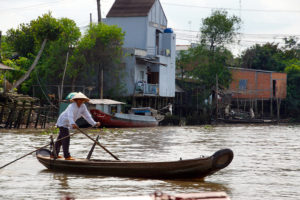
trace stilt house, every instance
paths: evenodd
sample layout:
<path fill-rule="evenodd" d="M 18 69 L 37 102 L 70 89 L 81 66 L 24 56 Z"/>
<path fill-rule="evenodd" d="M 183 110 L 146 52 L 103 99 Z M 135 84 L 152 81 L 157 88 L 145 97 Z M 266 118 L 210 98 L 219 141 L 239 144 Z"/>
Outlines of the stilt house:
<path fill-rule="evenodd" d="M 172 29 L 168 28 L 167 24 L 167 20 L 161 4 L 159 0 L 116 0 L 107 15 L 104 21 L 106 24 L 120 26 L 125 33 L 124 51 L 127 56 L 124 59 L 126 75 L 125 79 L 127 90 L 126 96 L 132 96 L 134 100 L 133 104 L 137 106 L 149 106 L 157 108 L 164 106 L 168 103 L 173 101 L 175 94 L 175 57 L 176 53 L 175 44 L 176 37 Z"/>
<path fill-rule="evenodd" d="M 231 95 L 232 103 L 240 108 L 245 107 L 250 107 L 254 109 L 256 113 L 264 115 L 264 111 L 268 113 L 272 116 L 276 108 L 272 108 L 277 105 L 276 109 L 277 109 L 279 113 L 280 107 L 280 102 L 286 98 L 287 92 L 287 73 L 282 73 L 270 71 L 258 70 L 242 68 L 230 68 L 232 75 L 232 83 L 231 83 L 228 91 Z"/>

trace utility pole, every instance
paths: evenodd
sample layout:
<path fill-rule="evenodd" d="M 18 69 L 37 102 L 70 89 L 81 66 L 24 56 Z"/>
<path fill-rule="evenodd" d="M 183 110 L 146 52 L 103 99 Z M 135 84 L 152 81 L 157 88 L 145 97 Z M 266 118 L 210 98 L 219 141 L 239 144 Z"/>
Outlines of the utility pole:
<path fill-rule="evenodd" d="M 66 58 L 64 70 L 62 79 L 60 93 L 59 98 L 60 102 L 62 100 L 63 92 L 64 78 L 65 78 L 66 70 L 68 62 L 69 54 L 69 50 L 68 50 Z"/>
<path fill-rule="evenodd" d="M 101 84 L 100 93 L 100 99 L 103 99 L 103 81 L 104 83 L 103 76 L 103 65 L 99 64 L 99 66 L 101 69 L 99 70 L 101 70 L 100 74 L 101 72 L 100 77 Z M 101 7 L 100 0 L 97 0 L 97 4 L 98 20 L 98 24 L 102 22 L 101 17 Z"/>
<path fill-rule="evenodd" d="M 97 5 L 98 19 L 98 23 L 101 23 L 102 22 L 101 17 L 101 7 L 100 0 L 97 0 Z"/>

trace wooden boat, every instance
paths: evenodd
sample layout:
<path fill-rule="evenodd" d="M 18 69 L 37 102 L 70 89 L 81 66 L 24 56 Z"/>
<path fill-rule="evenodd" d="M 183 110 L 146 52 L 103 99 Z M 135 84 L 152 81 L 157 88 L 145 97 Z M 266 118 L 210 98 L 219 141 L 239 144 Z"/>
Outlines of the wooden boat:
<path fill-rule="evenodd" d="M 223 149 L 216 152 L 211 156 L 192 159 L 181 160 L 165 162 L 153 162 L 108 160 L 90 159 L 89 155 L 87 159 L 78 159 L 72 160 L 56 159 L 50 158 L 50 151 L 46 149 L 40 149 L 36 154 L 38 161 L 50 170 L 66 172 L 72 172 L 84 174 L 92 174 L 104 176 L 130 177 L 156 179 L 200 179 L 212 174 L 228 166 L 231 162 L 233 158 L 233 151 L 229 149 Z"/>
<path fill-rule="evenodd" d="M 119 128 L 126 127 L 153 127 L 158 125 L 159 121 L 164 118 L 159 119 L 154 114 L 154 110 L 149 107 L 132 109 L 130 113 L 121 113 L 121 106 L 125 103 L 112 100 L 108 99 L 90 99 L 88 107 L 92 115 L 95 120 L 101 122 L 101 125 L 105 127 L 121 127 Z"/>
<path fill-rule="evenodd" d="M 229 119 L 217 119 L 220 121 L 226 123 L 232 123 L 237 124 L 235 123 L 252 124 L 256 124 L 271 123 L 276 123 L 276 120 L 262 119 L 238 119 L 233 118 Z"/>

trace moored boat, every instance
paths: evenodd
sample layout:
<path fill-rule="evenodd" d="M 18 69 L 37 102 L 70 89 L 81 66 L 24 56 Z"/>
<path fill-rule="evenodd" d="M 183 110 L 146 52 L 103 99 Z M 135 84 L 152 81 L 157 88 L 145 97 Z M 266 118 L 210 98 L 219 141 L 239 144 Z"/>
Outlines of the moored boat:
<path fill-rule="evenodd" d="M 240 119 L 233 118 L 229 119 L 219 119 L 217 120 L 225 123 L 231 123 L 235 124 L 239 123 L 244 124 L 257 124 L 272 123 L 276 123 L 277 121 L 278 120 L 264 119 Z"/>
<path fill-rule="evenodd" d="M 108 160 L 90 159 L 78 159 L 72 160 L 54 159 L 49 156 L 51 152 L 47 149 L 40 149 L 36 154 L 38 161 L 50 170 L 66 172 L 73 172 L 83 174 L 92 174 L 104 176 L 130 177 L 156 179 L 200 179 L 212 174 L 228 166 L 231 162 L 233 158 L 233 152 L 229 149 L 223 149 L 216 152 L 211 156 L 207 157 L 202 157 L 191 159 L 163 162 L 153 162 L 131 161 Z"/>
<path fill-rule="evenodd" d="M 125 103 L 113 100 L 107 99 L 90 99 L 88 107 L 92 115 L 95 120 L 101 122 L 102 126 L 107 127 L 150 127 L 157 126 L 160 120 L 154 114 L 153 109 L 147 107 L 145 108 L 132 109 L 131 113 L 122 113 L 121 108 Z"/>

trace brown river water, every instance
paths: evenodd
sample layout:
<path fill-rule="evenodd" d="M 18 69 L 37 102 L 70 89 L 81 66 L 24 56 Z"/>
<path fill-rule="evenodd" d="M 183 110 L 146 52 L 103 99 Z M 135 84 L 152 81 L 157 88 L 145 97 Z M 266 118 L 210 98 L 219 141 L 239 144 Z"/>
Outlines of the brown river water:
<path fill-rule="evenodd" d="M 94 176 L 88 175 L 58 173 L 49 171 L 37 161 L 34 153 L 0 170 L 0 199 L 59 199 L 66 196 L 89 199 L 112 196 L 146 195 L 159 191 L 170 194 L 181 193 L 191 193 L 207 191 L 225 191 L 232 200 L 258 200 L 262 199 L 277 200 L 294 200 L 300 198 L 300 162 L 298 158 L 300 154 L 300 125 L 273 125 L 269 126 L 257 125 L 220 125 L 215 126 L 165 127 L 134 129 L 106 129 L 105 133 L 98 131 L 101 137 L 100 142 L 122 160 L 165 161 L 194 158 L 202 155 L 207 156 L 211 155 L 216 151 L 223 148 L 231 148 L 234 152 L 235 156 L 231 164 L 226 168 L 207 178 L 203 181 L 181 181 L 155 180 Z M 35 147 L 43 146 L 49 142 L 49 135 L 39 134 L 40 130 L 34 131 L 27 130 L 9 131 L 2 129 L 0 133 L 0 166 L 34 150 Z M 92 145 L 91 140 L 79 133 L 72 137 L 70 150 L 73 157 L 86 157 Z M 101 149 L 96 147 L 92 158 L 114 159 Z M 92 137 L 96 137 L 96 130 L 87 130 Z"/>

